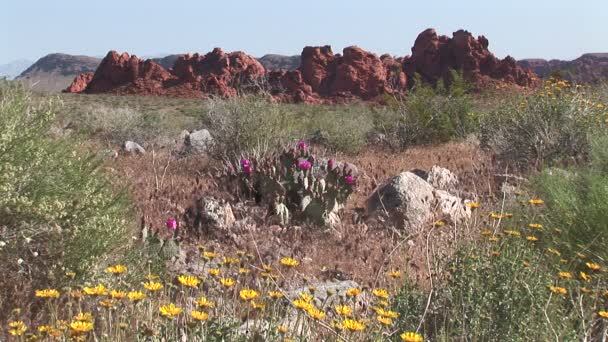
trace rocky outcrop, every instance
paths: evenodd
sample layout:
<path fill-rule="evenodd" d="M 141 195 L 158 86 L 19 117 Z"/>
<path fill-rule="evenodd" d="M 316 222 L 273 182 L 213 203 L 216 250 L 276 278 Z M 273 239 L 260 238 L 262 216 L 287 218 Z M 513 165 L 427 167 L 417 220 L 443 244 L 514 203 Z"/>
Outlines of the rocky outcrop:
<path fill-rule="evenodd" d="M 451 193 L 434 187 L 429 181 L 439 187 L 454 189 L 457 184 L 457 178 L 448 170 L 434 166 L 430 173 L 424 173 L 419 170 L 414 170 L 410 172 L 404 172 L 392 178 L 376 190 L 367 201 L 367 214 L 375 214 L 388 215 L 396 225 L 410 232 L 417 232 L 434 220 L 440 219 L 449 222 L 458 222 L 471 216 L 471 209 L 467 207 L 466 201 Z"/>
<path fill-rule="evenodd" d="M 441 79 L 449 83 L 452 69 L 461 71 L 467 80 L 480 87 L 489 82 L 502 82 L 522 86 L 535 85 L 534 73 L 520 67 L 513 58 L 497 59 L 488 49 L 488 40 L 482 36 L 475 39 L 469 32 L 462 30 L 455 32 L 452 38 L 440 36 L 431 28 L 418 35 L 410 57 L 398 58 L 387 55 L 379 56 L 355 46 L 346 47 L 341 54 L 334 54 L 330 46 L 305 47 L 299 58 L 299 67 L 294 70 L 268 70 L 256 59 L 242 52 L 225 53 L 219 47 L 204 55 L 194 54 L 171 56 L 175 60 L 172 68 L 167 69 L 151 60 L 143 61 L 136 57 L 111 51 L 103 61 L 88 84 L 84 88 L 84 75 L 65 91 L 71 92 L 155 95 L 202 98 L 212 95 L 231 97 L 239 94 L 268 90 L 276 101 L 318 103 L 329 103 L 344 102 L 356 99 L 368 101 L 383 100 L 384 95 L 405 93 L 409 81 L 411 87 L 415 75 L 419 73 L 424 81 L 435 84 Z"/>
<path fill-rule="evenodd" d="M 424 81 L 435 84 L 440 80 L 450 83 L 451 76 L 451 70 L 462 71 L 464 78 L 476 86 L 480 87 L 490 82 L 502 82 L 526 87 L 535 85 L 537 80 L 534 73 L 519 66 L 513 58 L 509 56 L 502 60 L 498 59 L 488 50 L 489 42 L 484 36 L 479 36 L 476 40 L 469 31 L 461 30 L 454 32 L 452 38 L 443 35 L 439 37 L 434 29 L 428 29 L 419 34 L 412 48 L 412 55 L 404 61 L 404 67 L 409 78 L 418 73 Z"/>
<path fill-rule="evenodd" d="M 74 80 L 66 90 L 65 88 L 65 92 L 70 93 L 80 93 L 84 91 L 93 77 L 93 73 L 87 73 L 83 74 L 80 74 L 75 77 Z"/>

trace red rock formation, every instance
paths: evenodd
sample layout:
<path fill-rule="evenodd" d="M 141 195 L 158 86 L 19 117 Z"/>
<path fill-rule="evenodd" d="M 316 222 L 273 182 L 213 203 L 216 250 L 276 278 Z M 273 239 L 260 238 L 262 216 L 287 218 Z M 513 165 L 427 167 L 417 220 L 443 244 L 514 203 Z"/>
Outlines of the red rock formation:
<path fill-rule="evenodd" d="M 535 83 L 534 72 L 520 68 L 512 57 L 498 60 L 488 49 L 488 40 L 482 36 L 475 39 L 469 32 L 461 30 L 454 33 L 452 38 L 440 36 L 432 29 L 427 29 L 417 37 L 410 57 L 396 58 L 386 55 L 380 57 L 355 46 L 345 48 L 342 55 L 333 53 L 330 46 L 306 47 L 302 50 L 300 66 L 296 71 L 267 71 L 258 60 L 242 52 L 224 53 L 219 47 L 205 55 L 182 55 L 177 58 L 172 68 L 167 70 L 151 60 L 144 61 L 125 53 L 121 55 L 111 50 L 92 76 L 80 75 L 66 91 L 71 92 L 155 95 L 204 98 L 211 94 L 226 97 L 236 96 L 240 92 L 254 92 L 260 89 L 259 85 L 267 85 L 271 95 L 278 101 L 315 103 L 347 101 L 353 99 L 370 100 L 381 99 L 384 94 L 403 93 L 406 89 L 409 81 L 416 74 L 420 74 L 423 80 L 434 84 L 441 79 L 450 82 L 450 70 L 461 70 L 466 79 L 478 86 L 491 82 L 505 82 L 527 87 Z M 256 83 L 264 78 L 267 82 Z"/>
<path fill-rule="evenodd" d="M 513 58 L 509 56 L 502 60 L 495 57 L 488 49 L 489 42 L 484 36 L 480 36 L 476 39 L 467 31 L 461 30 L 454 32 L 452 39 L 445 36 L 438 36 L 434 29 L 427 29 L 418 36 L 412 49 L 412 56 L 403 62 L 408 78 L 412 78 L 416 73 L 420 75 L 424 81 L 434 84 L 441 79 L 449 83 L 451 70 L 461 71 L 466 79 L 476 85 L 481 85 L 493 80 L 525 86 L 530 86 L 534 84 L 536 79 L 534 73 L 518 66 Z"/>
<path fill-rule="evenodd" d="M 93 73 L 85 73 L 83 74 L 77 75 L 73 81 L 63 92 L 70 93 L 80 93 L 84 91 L 93 77 Z"/>

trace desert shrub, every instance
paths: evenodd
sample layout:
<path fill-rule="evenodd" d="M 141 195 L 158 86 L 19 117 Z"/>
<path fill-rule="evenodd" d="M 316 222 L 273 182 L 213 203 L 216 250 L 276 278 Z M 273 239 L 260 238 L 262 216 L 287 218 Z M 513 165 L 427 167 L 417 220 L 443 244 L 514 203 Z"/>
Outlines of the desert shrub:
<path fill-rule="evenodd" d="M 225 99 L 214 98 L 205 101 L 204 117 L 203 121 L 208 127 L 214 139 L 214 156 L 221 158 L 228 156 L 232 157 L 261 145 L 276 146 L 295 136 L 292 132 L 296 129 L 292 115 L 288 112 L 282 111 L 280 105 L 270 102 L 262 97 L 250 96 L 244 96 Z"/>
<path fill-rule="evenodd" d="M 463 243 L 444 265 L 447 271 L 436 275 L 436 282 L 421 330 L 429 340 L 495 340 L 498 335 L 501 341 L 543 340 L 549 337 L 556 340 L 590 339 L 602 335 L 601 328 L 605 322 L 597 314 L 605 309 L 605 287 L 608 280 L 602 270 L 601 258 L 588 253 L 584 256 L 569 244 L 565 231 L 577 227 L 575 223 L 558 227 L 543 220 L 550 203 L 545 206 L 538 198 L 531 202 L 523 200 L 513 203 L 512 214 L 492 214 L 472 243 Z M 407 285 L 397 298 L 394 306 L 405 319 L 403 329 L 412 329 L 420 318 L 425 306 L 418 291 Z"/>
<path fill-rule="evenodd" d="M 306 127 L 305 131 L 308 136 L 316 137 L 317 141 L 332 150 L 353 154 L 358 152 L 366 145 L 368 134 L 374 131 L 374 125 L 372 113 L 374 110 L 362 104 L 345 104 L 337 106 L 320 106 L 317 108 L 310 106 L 302 107 L 310 113 L 304 116 L 306 119 Z"/>
<path fill-rule="evenodd" d="M 588 134 L 590 129 L 601 124 L 601 110 L 588 93 L 570 85 L 565 81 L 549 81 L 543 90 L 528 96 L 524 96 L 514 101 L 509 100 L 484 117 L 482 127 L 482 140 L 494 150 L 502 160 L 521 168 L 535 167 L 540 169 L 544 166 L 553 164 L 559 161 L 569 161 L 573 158 L 580 158 L 588 148 L 589 141 Z"/>
<path fill-rule="evenodd" d="M 594 132 L 591 136 L 590 143 L 589 162 L 584 165 L 567 169 L 552 168 L 545 170 L 533 179 L 533 186 L 546 202 L 547 208 L 543 219 L 547 224 L 562 228 L 565 243 L 573 250 L 584 253 L 590 253 L 606 260 L 608 256 L 605 247 L 608 242 L 608 229 L 605 223 L 608 218 L 608 135 L 604 132 Z"/>
<path fill-rule="evenodd" d="M 436 87 L 426 84 L 418 76 L 414 82 L 414 86 L 405 98 L 393 102 L 392 110 L 396 113 L 383 113 L 385 120 L 381 125 L 390 129 L 391 134 L 401 147 L 405 147 L 415 144 L 422 144 L 444 142 L 454 138 L 461 138 L 472 132 L 476 131 L 478 126 L 477 117 L 473 111 L 473 103 L 471 97 L 467 92 L 466 83 L 458 72 L 453 72 L 451 85 L 446 86 L 440 81 Z M 397 119 L 394 123 L 386 122 Z"/>
<path fill-rule="evenodd" d="M 112 106 L 108 104 L 99 103 L 79 109 L 80 113 L 73 118 L 78 129 L 87 136 L 94 136 L 104 141 L 114 144 L 121 144 L 125 141 L 130 140 L 141 143 L 147 141 L 156 137 L 161 130 L 160 123 L 161 119 L 158 113 L 147 113 L 139 109 L 125 105 L 120 105 Z"/>
<path fill-rule="evenodd" d="M 8 312 L 15 302 L 31 297 L 32 289 L 63 283 L 66 272 L 75 272 L 79 279 L 94 269 L 100 258 L 128 239 L 127 232 L 129 228 L 125 220 L 127 213 L 122 196 L 117 195 L 99 172 L 99 161 L 77 149 L 76 142 L 52 140 L 45 136 L 55 112 L 55 102 L 51 99 L 35 104 L 21 86 L 2 82 L 0 89 L 0 190 L 0 256 L 4 277 L 0 285 L 0 312 Z M 26 306 L 26 301 L 18 304 Z"/>
<path fill-rule="evenodd" d="M 255 198 L 259 202 L 263 201 L 270 204 L 279 218 L 281 224 L 286 225 L 293 216 L 298 219 L 307 218 L 322 224 L 334 222 L 337 210 L 343 208 L 349 196 L 353 193 L 356 183 L 356 176 L 352 174 L 353 170 L 345 164 L 340 165 L 332 159 L 322 159 L 315 156 L 313 152 L 305 142 L 300 141 L 295 148 L 285 149 L 276 153 L 266 153 L 252 157 L 245 155 L 239 159 L 226 159 L 224 178 L 226 183 L 235 185 L 231 191 L 240 197 L 248 198 Z"/>

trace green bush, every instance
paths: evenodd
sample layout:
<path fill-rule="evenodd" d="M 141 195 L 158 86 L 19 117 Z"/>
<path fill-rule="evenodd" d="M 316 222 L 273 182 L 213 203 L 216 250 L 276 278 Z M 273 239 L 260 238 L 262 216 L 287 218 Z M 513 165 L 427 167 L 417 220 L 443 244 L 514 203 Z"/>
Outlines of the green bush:
<path fill-rule="evenodd" d="M 0 284 L 0 312 L 8 313 L 14 304 L 26 305 L 23 295 L 29 299 L 36 288 L 60 285 L 66 279 L 65 272 L 75 272 L 79 278 L 93 270 L 102 257 L 128 240 L 127 212 L 122 196 L 118 196 L 99 171 L 99 161 L 79 151 L 74 141 L 51 140 L 46 135 L 57 105 L 53 99 L 36 104 L 22 87 L 9 82 L 3 82 L 0 87 L 0 193 L 0 261 L 3 266 L 3 280 Z"/>
<path fill-rule="evenodd" d="M 466 84 L 459 73 L 453 71 L 451 84 L 446 87 L 443 82 L 439 82 L 435 88 L 423 82 L 418 75 L 414 82 L 414 86 L 405 98 L 397 101 L 392 110 L 397 113 L 389 114 L 385 113 L 386 120 L 396 120 L 396 124 L 382 124 L 390 129 L 393 137 L 402 147 L 406 147 L 415 144 L 435 143 L 446 142 L 454 138 L 462 138 L 471 133 L 477 131 L 478 124 L 476 115 L 473 114 L 473 102 L 471 97 L 467 92 Z"/>
<path fill-rule="evenodd" d="M 280 105 L 270 102 L 262 97 L 250 96 L 245 96 L 226 99 L 210 99 L 206 101 L 203 120 L 208 127 L 214 139 L 214 155 L 218 158 L 239 156 L 242 152 L 251 150 L 261 145 L 277 146 L 293 137 L 293 133 L 297 128 L 294 124 L 294 120 L 291 113 L 282 111 Z"/>
<path fill-rule="evenodd" d="M 589 144 L 588 135 L 589 130 L 601 123 L 601 112 L 591 97 L 586 93 L 569 86 L 565 81 L 556 81 L 547 84 L 542 91 L 530 95 L 508 100 L 483 118 L 482 131 L 482 140 L 495 151 L 501 159 L 520 168 L 535 168 L 540 169 L 560 161 L 570 161 L 582 157 L 587 149 Z"/>
<path fill-rule="evenodd" d="M 605 132 L 597 133 L 591 135 L 590 144 L 589 161 L 587 165 L 564 170 L 552 168 L 546 170 L 532 180 L 534 188 L 545 201 L 547 208 L 542 220 L 553 226 L 562 228 L 565 241 L 573 250 L 596 255 L 604 260 L 608 259 L 608 253 L 605 248 L 608 241 L 608 228 L 606 224 L 608 217 L 608 136 Z"/>

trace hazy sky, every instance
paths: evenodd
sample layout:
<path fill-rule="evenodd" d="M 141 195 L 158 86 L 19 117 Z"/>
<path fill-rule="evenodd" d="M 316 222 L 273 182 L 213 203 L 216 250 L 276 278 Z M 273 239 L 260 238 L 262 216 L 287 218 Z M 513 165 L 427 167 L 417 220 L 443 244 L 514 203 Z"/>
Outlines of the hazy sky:
<path fill-rule="evenodd" d="M 491 51 L 501 58 L 509 54 L 518 59 L 531 57 L 573 59 L 586 52 L 608 52 L 608 0 L 428 0 L 424 1 L 396 0 L 300 0 L 224 0 L 220 1 L 186 0 L 159 1 L 153 0 L 0 0 L 0 64 L 21 58 L 34 60 L 51 52 L 104 56 L 110 49 L 144 55 L 209 51 L 214 47 L 222 47 L 225 51 L 241 50 L 258 57 L 266 53 L 299 54 L 305 45 L 331 45 L 335 53 L 350 45 L 356 45 L 379 54 L 388 53 L 401 56 L 409 54 L 417 34 L 428 27 L 434 27 L 442 34 L 450 35 L 460 27 L 471 31 L 475 36 L 483 34 L 489 39 Z"/>

